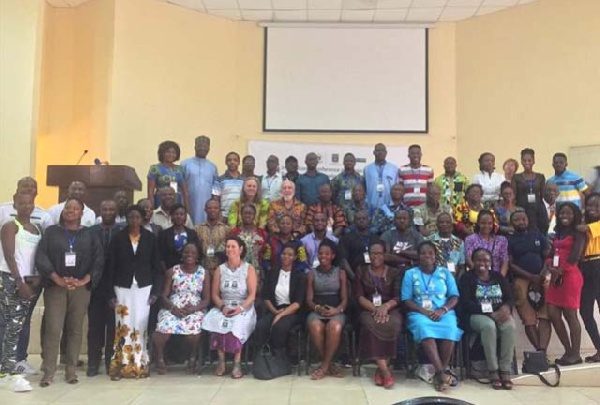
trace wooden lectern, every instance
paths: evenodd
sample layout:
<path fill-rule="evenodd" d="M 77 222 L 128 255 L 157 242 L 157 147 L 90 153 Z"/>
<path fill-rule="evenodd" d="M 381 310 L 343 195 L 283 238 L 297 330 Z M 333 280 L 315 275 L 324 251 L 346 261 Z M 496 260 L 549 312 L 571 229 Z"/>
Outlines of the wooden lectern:
<path fill-rule="evenodd" d="M 115 192 L 122 189 L 127 192 L 127 197 L 130 202 L 133 202 L 133 190 L 142 190 L 142 184 L 136 173 L 134 168 L 122 165 L 49 165 L 47 168 L 47 186 L 59 186 L 59 193 L 58 202 L 64 201 L 67 197 L 67 192 L 69 184 L 73 181 L 81 181 L 86 184 L 87 188 L 86 204 L 95 211 L 96 215 L 100 214 L 99 210 L 101 201 L 112 198 Z"/>

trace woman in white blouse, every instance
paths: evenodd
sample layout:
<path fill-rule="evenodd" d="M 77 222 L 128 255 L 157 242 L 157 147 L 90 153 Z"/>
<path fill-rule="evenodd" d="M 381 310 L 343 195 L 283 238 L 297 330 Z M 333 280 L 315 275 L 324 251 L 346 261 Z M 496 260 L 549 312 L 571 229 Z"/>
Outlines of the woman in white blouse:
<path fill-rule="evenodd" d="M 489 152 L 483 152 L 478 159 L 480 172 L 473 177 L 472 183 L 481 185 L 483 192 L 482 202 L 486 209 L 493 209 L 495 204 L 500 200 L 500 191 L 501 185 L 505 180 L 504 176 L 495 172 L 495 156 Z"/>

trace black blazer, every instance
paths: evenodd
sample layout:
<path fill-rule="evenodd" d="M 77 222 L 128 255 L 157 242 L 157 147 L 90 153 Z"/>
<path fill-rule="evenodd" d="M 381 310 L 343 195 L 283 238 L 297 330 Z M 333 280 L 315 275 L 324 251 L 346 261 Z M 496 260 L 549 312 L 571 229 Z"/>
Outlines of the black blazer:
<path fill-rule="evenodd" d="M 136 253 L 135 255 L 129 237 L 128 227 L 126 227 L 114 235 L 109 245 L 108 264 L 107 268 L 109 285 L 108 297 L 115 298 L 114 286 L 130 288 L 132 284 L 134 275 L 140 288 L 152 286 L 152 295 L 157 295 L 159 284 L 160 263 L 156 237 L 149 231 L 142 228 Z"/>
<path fill-rule="evenodd" d="M 302 272 L 294 270 L 292 270 L 290 280 L 290 303 L 298 303 L 302 309 L 305 300 L 306 278 Z M 275 289 L 277 285 L 279 276 L 279 270 L 272 270 L 265 272 L 265 278 L 262 290 L 262 296 L 263 300 L 269 300 L 275 306 L 277 306 L 275 296 Z"/>
<path fill-rule="evenodd" d="M 174 245 L 174 240 L 175 232 L 172 226 L 161 231 L 158 236 L 158 244 L 160 255 L 160 260 L 164 263 L 166 268 L 164 270 L 171 268 L 177 264 L 181 264 L 181 252 L 176 249 Z M 185 230 L 187 234 L 187 243 L 195 243 L 197 246 L 201 257 L 202 255 L 202 247 L 198 236 L 195 230 L 185 227 Z"/>

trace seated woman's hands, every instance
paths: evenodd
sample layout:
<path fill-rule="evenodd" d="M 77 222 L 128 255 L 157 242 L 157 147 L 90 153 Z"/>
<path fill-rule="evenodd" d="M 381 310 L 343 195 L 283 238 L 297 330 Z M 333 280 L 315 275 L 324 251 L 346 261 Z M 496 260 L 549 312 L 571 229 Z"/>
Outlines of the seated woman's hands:
<path fill-rule="evenodd" d="M 315 306 L 315 312 L 316 312 L 320 315 L 326 317 L 332 317 L 340 314 L 342 312 L 336 307 L 330 307 L 326 305 L 322 306 L 323 305 L 319 305 Z"/>
<path fill-rule="evenodd" d="M 233 307 L 223 306 L 222 311 L 223 315 L 224 315 L 227 317 L 232 317 L 237 315 L 241 313 L 243 309 L 242 308 L 241 306 Z"/>
<path fill-rule="evenodd" d="M 170 310 L 172 314 L 178 318 L 183 318 L 188 315 L 185 310 L 185 306 L 184 308 L 180 308 L 174 305 L 172 305 Z"/>
<path fill-rule="evenodd" d="M 373 313 L 373 317 L 376 323 L 385 323 L 389 321 L 388 305 L 381 305 L 377 307 Z"/>
<path fill-rule="evenodd" d="M 498 310 L 490 314 L 490 317 L 495 321 L 499 323 L 503 323 L 507 322 L 510 318 L 511 314 L 509 307 L 506 305 L 502 305 Z"/>
<path fill-rule="evenodd" d="M 429 310 L 427 314 L 428 317 L 432 320 L 437 322 L 438 321 L 448 312 L 443 309 L 437 309 L 435 310 Z"/>

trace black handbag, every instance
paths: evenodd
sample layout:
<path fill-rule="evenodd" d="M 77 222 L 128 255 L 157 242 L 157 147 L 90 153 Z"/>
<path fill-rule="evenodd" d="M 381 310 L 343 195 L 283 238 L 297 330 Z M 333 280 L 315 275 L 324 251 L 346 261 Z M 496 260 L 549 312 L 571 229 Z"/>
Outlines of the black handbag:
<path fill-rule="evenodd" d="M 524 351 L 524 358 L 522 368 L 522 372 L 526 374 L 532 374 L 537 375 L 544 384 L 550 387 L 556 387 L 560 384 L 561 372 L 558 366 L 554 365 L 549 365 L 545 353 L 540 351 Z M 550 383 L 542 374 L 542 373 L 552 369 L 555 371 L 556 379 L 555 383 Z"/>
<path fill-rule="evenodd" d="M 291 374 L 291 363 L 288 357 L 285 349 L 272 350 L 268 344 L 264 344 L 256 353 L 253 363 L 252 371 L 254 378 L 261 380 L 269 380 Z"/>

